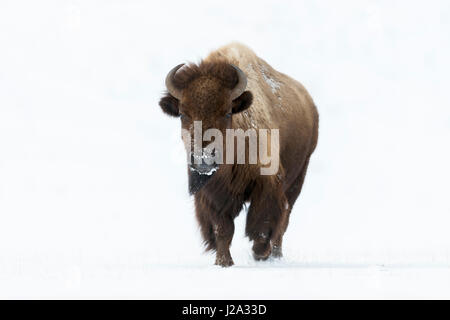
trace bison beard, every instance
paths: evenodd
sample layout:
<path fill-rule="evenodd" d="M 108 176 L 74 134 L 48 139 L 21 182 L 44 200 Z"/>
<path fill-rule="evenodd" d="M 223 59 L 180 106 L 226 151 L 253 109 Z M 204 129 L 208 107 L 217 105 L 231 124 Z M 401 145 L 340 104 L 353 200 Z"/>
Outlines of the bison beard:
<path fill-rule="evenodd" d="M 191 169 L 192 168 L 188 168 L 188 177 L 189 191 L 190 195 L 193 195 L 199 191 L 202 187 L 206 185 L 206 183 L 210 180 L 213 175 L 214 174 L 201 174 L 196 171 Z"/>
<path fill-rule="evenodd" d="M 232 43 L 213 52 L 199 64 L 179 65 L 171 70 L 166 78 L 167 93 L 161 98 L 160 105 L 164 113 L 174 117 L 180 117 L 183 129 L 189 130 L 195 121 L 201 120 L 210 128 L 216 128 L 223 132 L 227 129 L 278 129 L 280 136 L 278 148 L 280 161 L 278 173 L 273 175 L 261 175 L 259 158 L 257 164 L 224 164 L 210 170 L 201 166 L 188 166 L 189 193 L 194 196 L 196 216 L 207 250 L 216 250 L 216 264 L 224 267 L 234 265 L 229 251 L 234 232 L 234 220 L 247 202 L 248 204 L 245 233 L 253 243 L 253 256 L 258 260 L 282 256 L 282 239 L 287 228 L 292 208 L 301 191 L 310 158 L 317 144 L 318 136 L 318 114 L 313 101 L 304 87 L 297 81 L 274 69 L 251 50 L 242 44 Z"/>

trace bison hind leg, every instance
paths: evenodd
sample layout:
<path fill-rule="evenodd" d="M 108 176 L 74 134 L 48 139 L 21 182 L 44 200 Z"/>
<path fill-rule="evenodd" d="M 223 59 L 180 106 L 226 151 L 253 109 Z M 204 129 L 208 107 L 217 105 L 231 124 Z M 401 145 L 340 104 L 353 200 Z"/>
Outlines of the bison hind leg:
<path fill-rule="evenodd" d="M 276 240 L 272 242 L 272 249 L 271 256 L 274 258 L 281 258 L 283 257 L 282 248 L 282 236 L 279 236 L 279 239 Z"/>
<path fill-rule="evenodd" d="M 271 256 L 275 258 L 280 258 L 283 256 L 282 249 L 282 245 L 284 233 L 285 233 L 289 223 L 289 219 L 292 208 L 301 192 L 304 181 L 306 174 L 309 162 L 309 158 L 307 158 L 304 164 L 302 169 L 297 177 L 287 190 L 285 194 L 286 195 L 287 203 L 285 215 L 280 227 L 280 231 L 278 235 L 272 242 L 272 252 Z"/>

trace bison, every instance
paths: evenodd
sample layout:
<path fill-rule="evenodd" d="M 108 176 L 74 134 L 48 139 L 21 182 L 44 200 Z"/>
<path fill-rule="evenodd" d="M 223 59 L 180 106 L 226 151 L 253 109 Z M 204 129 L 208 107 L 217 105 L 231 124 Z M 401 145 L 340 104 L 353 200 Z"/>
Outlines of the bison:
<path fill-rule="evenodd" d="M 318 139 L 318 113 L 312 99 L 302 84 L 273 68 L 244 44 L 232 43 L 212 52 L 198 64 L 181 64 L 170 70 L 165 81 L 167 91 L 158 104 L 167 115 L 181 118 L 182 131 L 194 134 L 195 121 L 201 121 L 201 130 L 214 128 L 225 137 L 230 129 L 254 130 L 268 129 L 270 139 L 272 130 L 278 129 L 279 139 L 268 143 L 274 159 L 279 159 L 276 170 L 270 174 L 262 174 L 263 164 L 258 153 L 257 163 L 228 163 L 208 162 L 214 155 L 214 150 L 200 154 L 200 160 L 192 162 L 195 157 L 188 141 L 192 136 L 183 139 L 187 147 L 189 188 L 190 193 L 194 195 L 196 216 L 207 250 L 214 250 L 216 254 L 216 264 L 224 267 L 234 265 L 229 249 L 234 232 L 234 220 L 243 208 L 248 203 L 245 234 L 253 243 L 253 255 L 256 260 L 265 260 L 270 257 L 282 257 L 282 238 L 287 228 L 291 210 L 302 188 L 311 155 L 315 149 Z M 205 141 L 201 141 L 200 151 L 205 150 Z M 250 143 L 250 135 L 246 135 L 244 144 Z M 237 160 L 239 154 L 226 158 Z M 249 152 L 246 148 L 245 159 L 249 158 Z"/>

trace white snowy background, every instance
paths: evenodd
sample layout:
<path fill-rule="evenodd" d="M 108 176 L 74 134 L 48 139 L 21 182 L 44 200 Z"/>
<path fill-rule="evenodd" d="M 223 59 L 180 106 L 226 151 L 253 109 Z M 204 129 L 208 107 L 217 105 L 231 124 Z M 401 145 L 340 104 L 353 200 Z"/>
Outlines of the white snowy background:
<path fill-rule="evenodd" d="M 450 298 L 450 147 L 450 3 L 446 1 L 169 1 L 0 1 L 0 298 L 208 298 L 229 299 L 252 298 Z M 226 269 L 214 266 L 214 255 L 204 254 L 194 214 L 192 199 L 187 195 L 187 178 L 181 143 L 179 120 L 164 116 L 158 105 L 167 72 L 179 62 L 198 61 L 212 50 L 233 40 L 242 41 L 277 69 L 303 82 L 315 100 L 321 115 L 319 145 L 312 159 L 303 192 L 293 211 L 285 242 L 285 257 L 282 261 L 254 262 L 244 233 L 245 211 L 237 218 L 232 253 L 236 266 Z"/>

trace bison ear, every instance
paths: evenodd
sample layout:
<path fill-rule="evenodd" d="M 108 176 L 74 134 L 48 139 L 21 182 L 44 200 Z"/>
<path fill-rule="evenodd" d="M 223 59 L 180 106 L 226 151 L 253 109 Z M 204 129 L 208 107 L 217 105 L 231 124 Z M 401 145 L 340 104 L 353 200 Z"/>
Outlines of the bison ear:
<path fill-rule="evenodd" d="M 179 101 L 174 97 L 168 93 L 159 101 L 159 104 L 164 113 L 174 117 L 178 117 L 179 115 Z"/>
<path fill-rule="evenodd" d="M 251 104 L 253 100 L 253 96 L 251 92 L 249 91 L 244 91 L 239 97 L 232 101 L 232 113 L 238 113 L 243 111 L 247 109 Z"/>

